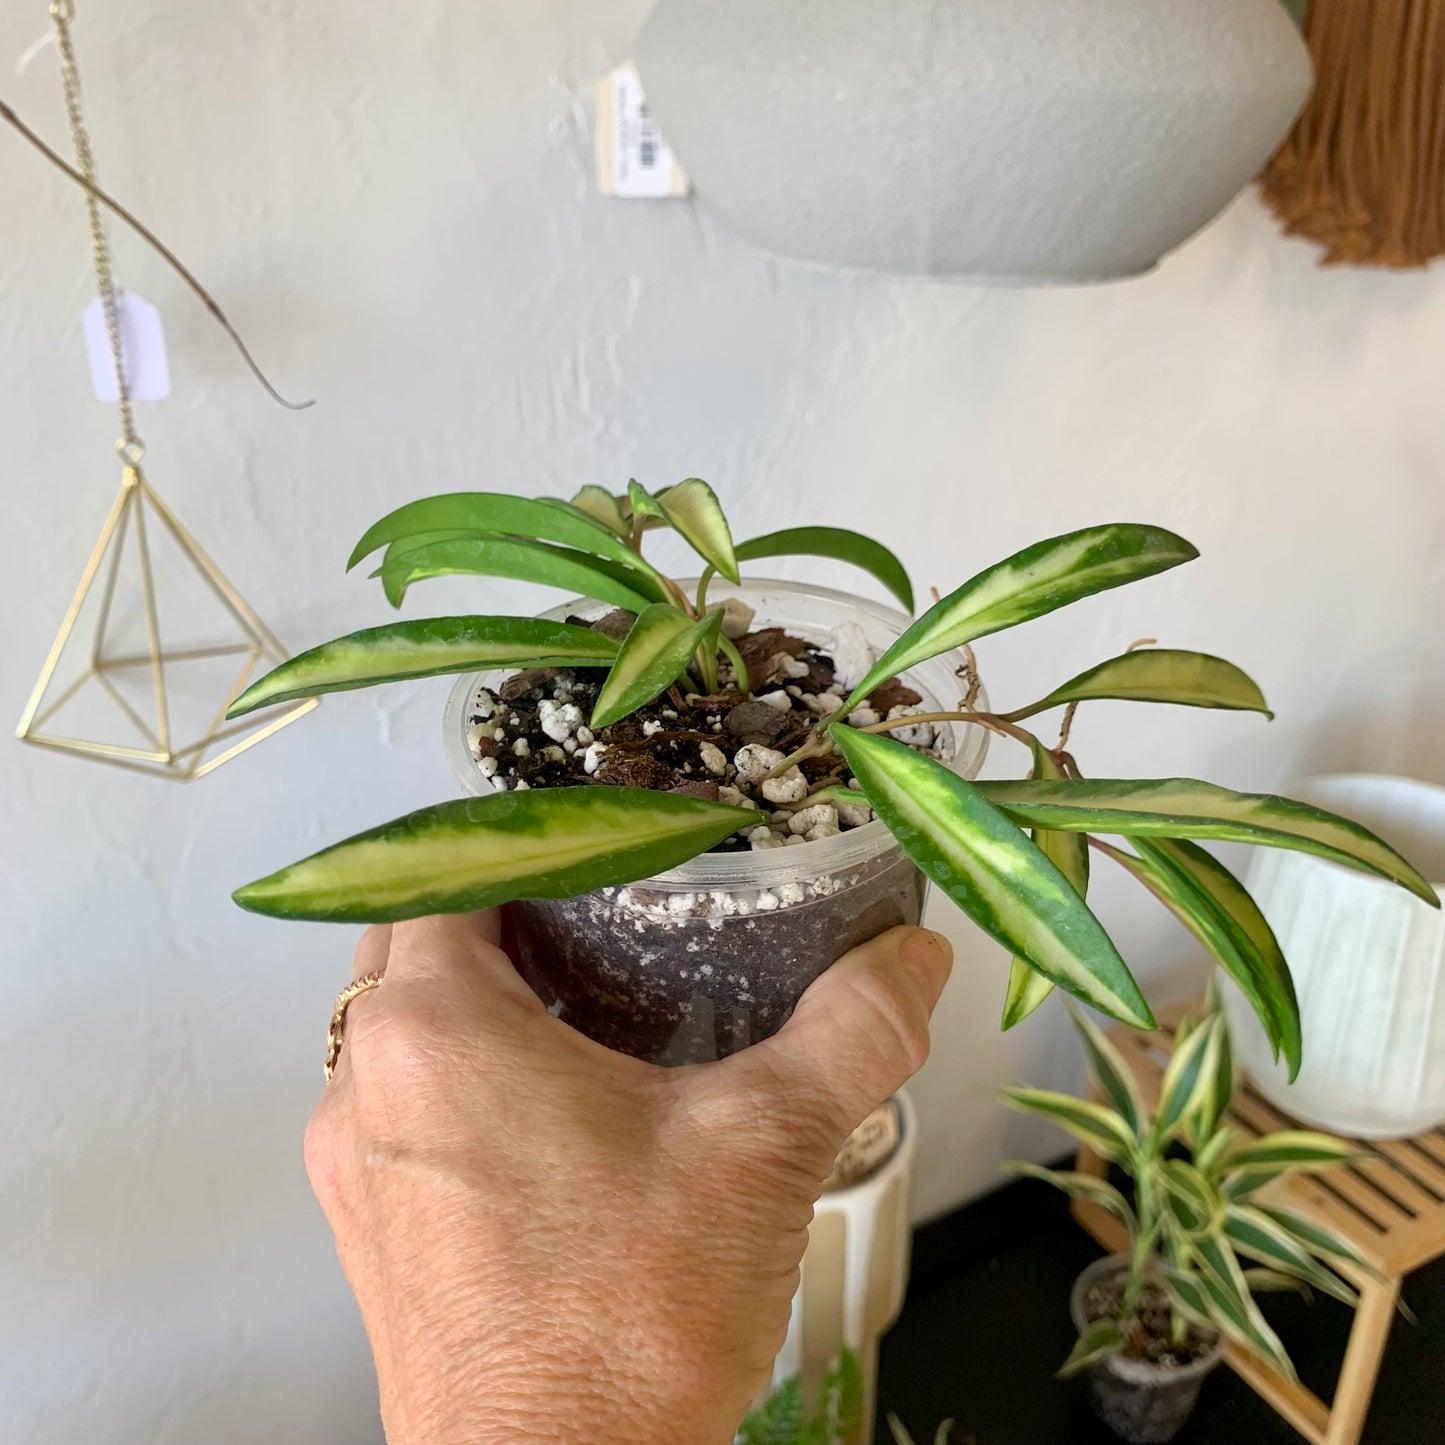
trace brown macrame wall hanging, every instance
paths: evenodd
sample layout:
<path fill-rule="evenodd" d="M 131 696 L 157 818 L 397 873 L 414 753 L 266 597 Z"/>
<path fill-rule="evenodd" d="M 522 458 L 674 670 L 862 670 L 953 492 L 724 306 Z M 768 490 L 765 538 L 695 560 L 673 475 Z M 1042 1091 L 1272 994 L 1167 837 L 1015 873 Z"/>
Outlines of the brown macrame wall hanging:
<path fill-rule="evenodd" d="M 1305 28 L 1317 75 L 1316 88 L 1293 132 L 1261 176 L 1264 193 L 1289 231 L 1319 241 L 1325 248 L 1323 263 L 1416 268 L 1445 253 L 1445 0 L 1310 0 Z"/>

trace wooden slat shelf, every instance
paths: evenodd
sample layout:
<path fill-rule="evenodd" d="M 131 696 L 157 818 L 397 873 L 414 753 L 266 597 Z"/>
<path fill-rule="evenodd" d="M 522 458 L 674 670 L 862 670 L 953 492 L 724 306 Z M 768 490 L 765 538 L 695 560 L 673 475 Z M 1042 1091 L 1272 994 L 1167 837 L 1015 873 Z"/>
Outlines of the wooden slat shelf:
<path fill-rule="evenodd" d="M 1250 1354 L 1227 1345 L 1225 1362 L 1313 1445 L 1358 1445 L 1404 1276 L 1445 1253 L 1445 1129 L 1432 1129 L 1411 1140 L 1360 1142 L 1372 1157 L 1315 1174 L 1284 1177 L 1263 1191 L 1270 1202 L 1294 1210 L 1342 1234 L 1379 1272 L 1379 1278 L 1343 1265 L 1339 1269 L 1357 1286 L 1361 1296 L 1333 1403 L 1328 1406 L 1297 1382 L 1289 1381 Z M 1129 1064 L 1149 1105 L 1155 1106 L 1180 1019 L 1203 1008 L 1194 999 L 1159 1012 L 1160 1028 L 1153 1034 L 1118 1028 L 1108 1035 Z M 1304 1127 L 1263 1098 L 1246 1080 L 1241 1082 L 1225 1120 L 1247 1138 Z M 1122 1225 L 1099 1207 L 1077 1199 L 1072 1207 L 1075 1217 L 1104 1247 L 1117 1250 L 1125 1244 Z M 1107 1174 L 1106 1162 L 1081 1148 L 1077 1168 L 1101 1177 Z"/>

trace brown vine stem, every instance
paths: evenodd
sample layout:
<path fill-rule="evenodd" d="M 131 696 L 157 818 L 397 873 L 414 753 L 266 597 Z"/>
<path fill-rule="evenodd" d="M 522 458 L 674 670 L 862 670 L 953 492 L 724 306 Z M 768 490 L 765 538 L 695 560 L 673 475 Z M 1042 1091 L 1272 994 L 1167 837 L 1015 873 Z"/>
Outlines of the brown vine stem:
<path fill-rule="evenodd" d="M 284 397 L 268 379 L 219 305 L 199 281 L 169 248 L 146 226 L 128 210 L 78 171 L 21 119 L 11 106 L 0 99 L 0 117 L 15 129 L 53 165 L 123 221 L 163 258 L 190 288 L 229 337 L 258 382 L 279 405 L 290 410 L 304 410 L 314 405 L 316 401 L 293 402 Z"/>
<path fill-rule="evenodd" d="M 860 727 L 856 730 L 866 733 L 885 733 L 924 723 L 964 722 L 977 724 L 1002 735 L 1008 736 L 1031 749 L 1034 741 L 1031 734 L 1004 718 L 993 714 L 970 711 L 907 714 L 898 718 Z"/>

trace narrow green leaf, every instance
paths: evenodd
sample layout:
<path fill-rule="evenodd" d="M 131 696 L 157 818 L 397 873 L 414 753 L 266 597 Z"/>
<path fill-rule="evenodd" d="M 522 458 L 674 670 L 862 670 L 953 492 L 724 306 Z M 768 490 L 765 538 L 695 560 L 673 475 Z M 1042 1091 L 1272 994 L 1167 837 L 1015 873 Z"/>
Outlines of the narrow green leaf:
<path fill-rule="evenodd" d="M 1282 1172 L 1313 1172 L 1362 1158 L 1362 1150 L 1350 1142 L 1314 1131 L 1281 1131 L 1240 1145 L 1230 1151 L 1225 1164 L 1231 1170 L 1253 1170 L 1272 1169 Z"/>
<path fill-rule="evenodd" d="M 1358 1301 L 1358 1293 L 1334 1274 L 1317 1263 L 1303 1245 L 1283 1226 L 1258 1210 L 1236 1204 L 1227 1211 L 1224 1228 L 1225 1234 L 1236 1251 L 1265 1265 L 1301 1279 L 1313 1287 L 1353 1307 Z"/>
<path fill-rule="evenodd" d="M 1197 1276 L 1187 1271 L 1165 1266 L 1158 1275 L 1159 1281 L 1169 1296 L 1172 1304 L 1191 1324 L 1208 1332 L 1211 1338 L 1217 1337 L 1219 1330 L 1210 1307 L 1209 1300 Z"/>
<path fill-rule="evenodd" d="M 629 481 L 627 495 L 627 512 L 629 520 L 634 521 L 638 518 L 646 518 L 651 519 L 662 525 L 666 525 L 668 519 L 657 498 L 634 479 Z"/>
<path fill-rule="evenodd" d="M 979 784 L 980 791 L 1022 825 L 1076 831 L 1173 838 L 1217 839 L 1303 851 L 1389 878 L 1437 908 L 1440 903 L 1429 883 L 1394 849 L 1359 824 L 1317 808 L 1278 796 L 1246 794 L 1194 780 L 1088 780 L 991 781 Z"/>
<path fill-rule="evenodd" d="M 1232 710 L 1257 711 L 1273 717 L 1258 686 L 1240 669 L 1223 659 L 1197 652 L 1166 649 L 1141 649 L 1118 656 L 1076 676 L 1037 703 L 1006 716 L 1012 721 L 1020 721 L 1052 708 L 1089 700 L 1126 700 Z"/>
<path fill-rule="evenodd" d="M 658 600 L 638 590 L 636 577 L 605 559 L 546 543 L 510 538 L 487 537 L 433 542 L 388 559 L 379 572 L 385 586 L 396 589 L 396 602 L 414 582 L 445 575 L 480 575 L 505 577 L 548 585 L 596 599 L 638 613 Z"/>
<path fill-rule="evenodd" d="M 656 569 L 629 549 L 610 530 L 572 506 L 554 499 L 530 499 L 501 493 L 473 492 L 448 494 L 415 501 L 392 511 L 367 530 L 348 560 L 348 571 L 374 552 L 394 542 L 417 534 L 459 530 L 473 534 L 503 535 L 516 539 L 556 542 L 611 561 L 635 577 L 637 590 L 651 601 L 667 600 L 667 592 Z"/>
<path fill-rule="evenodd" d="M 1197 1167 L 1182 1159 L 1173 1158 L 1163 1161 L 1160 1175 L 1177 1217 L 1190 1235 L 1213 1230 L 1225 1218 L 1226 1206 L 1219 1192 Z"/>
<path fill-rule="evenodd" d="M 1058 867 L 970 784 L 933 759 L 887 737 L 837 725 L 830 732 L 868 800 L 915 863 L 985 931 L 1054 982 L 1106 1014 L 1137 1027 L 1153 1027 L 1153 1019 L 1142 993 L 1105 931 Z"/>
<path fill-rule="evenodd" d="M 416 534 L 394 540 L 384 549 L 381 565 L 370 576 L 381 578 L 384 595 L 394 608 L 400 608 L 404 599 L 406 587 L 404 570 L 395 565 L 407 553 L 442 542 L 483 540 L 488 534 L 475 529 L 454 528 Z"/>
<path fill-rule="evenodd" d="M 1137 1227 L 1137 1222 L 1133 1211 L 1121 1192 L 1107 1181 L 1090 1174 L 1072 1171 L 1057 1171 L 1022 1161 L 1008 1161 L 1002 1166 L 1004 1171 L 1019 1177 L 1034 1179 L 1052 1185 L 1071 1197 L 1083 1199 L 1098 1205 L 1120 1220 L 1133 1233 Z"/>
<path fill-rule="evenodd" d="M 880 581 L 910 614 L 914 605 L 912 584 L 903 565 L 892 551 L 870 538 L 852 530 L 830 527 L 800 527 L 778 531 L 745 541 L 736 547 L 735 556 L 739 563 L 776 557 L 806 555 L 842 561 L 868 572 Z"/>
<path fill-rule="evenodd" d="M 737 559 L 729 526 L 719 500 L 711 487 L 701 479 L 692 478 L 664 490 L 652 499 L 670 524 L 709 565 L 736 586 L 740 581 Z"/>
<path fill-rule="evenodd" d="M 694 622 L 677 607 L 657 603 L 642 612 L 627 635 L 594 704 L 591 725 L 595 732 L 621 719 L 653 699 L 681 676 L 700 644 L 714 631 L 722 616 L 719 609 Z"/>
<path fill-rule="evenodd" d="M 1196 920 L 1210 937 L 1201 939 L 1262 1018 L 1267 1033 L 1284 1055 L 1292 1081 L 1297 1075 L 1302 1061 L 1302 1037 L 1299 1005 L 1292 974 L 1270 925 L 1244 885 L 1208 851 L 1186 839 L 1135 839 L 1135 847 L 1159 866 L 1172 872 L 1182 887 L 1185 880 L 1212 905 L 1212 911 L 1195 909 L 1205 917 Z"/>
<path fill-rule="evenodd" d="M 1195 1165 L 1217 1188 L 1220 1184 L 1219 1171 L 1223 1158 L 1239 1134 L 1238 1130 L 1232 1127 L 1226 1127 L 1211 1135 L 1194 1154 Z"/>
<path fill-rule="evenodd" d="M 1315 1254 L 1344 1260 L 1375 1277 L 1379 1276 L 1378 1270 L 1346 1239 L 1336 1232 L 1293 1211 L 1261 1203 L 1251 1207 L 1257 1212 L 1264 1215 Z"/>
<path fill-rule="evenodd" d="M 299 654 L 255 682 L 239 696 L 226 715 L 230 719 L 276 703 L 396 681 L 498 667 L 606 667 L 618 651 L 617 641 L 590 629 L 537 619 L 463 616 L 407 621 L 359 631 Z"/>
<path fill-rule="evenodd" d="M 1260 1267 L 1243 1268 L 1242 1275 L 1253 1297 L 1265 1293 L 1296 1293 L 1309 1302 L 1313 1302 L 1314 1294 L 1310 1287 L 1301 1279 L 1282 1272 Z"/>
<path fill-rule="evenodd" d="M 675 867 L 757 819 L 755 813 L 697 799 L 642 789 L 583 786 L 511 792 L 448 802 L 423 809 L 353 837 L 236 891 L 235 902 L 252 911 L 279 917 L 353 923 L 391 922 L 429 914 L 475 911 L 518 899 L 573 897 L 601 887 L 621 885 Z"/>
<path fill-rule="evenodd" d="M 1250 1294 L 1240 1266 L 1229 1245 L 1220 1238 L 1204 1238 L 1194 1242 L 1194 1253 L 1202 1267 L 1197 1277 L 1209 1303 L 1211 1316 L 1225 1333 L 1264 1359 L 1289 1380 L 1296 1379 L 1294 1367 L 1277 1336 L 1264 1320 Z"/>
<path fill-rule="evenodd" d="M 1133 1135 L 1126 1122 L 1117 1114 L 1103 1106 L 1055 1092 L 1006 1086 L 998 1091 L 1000 1098 L 1010 1107 L 1050 1120 L 1066 1130 L 1101 1156 L 1123 1163 L 1131 1159 L 1136 1147 Z"/>
<path fill-rule="evenodd" d="M 1219 1045 L 1219 1028 L 1216 1020 L 1208 1020 L 1181 1042 L 1177 1042 L 1162 1080 L 1155 1127 L 1159 1138 L 1169 1139 L 1188 1115 L 1197 1109 L 1201 1098 L 1212 1086 Z"/>
<path fill-rule="evenodd" d="M 1086 836 L 1035 828 L 1030 834 L 1034 843 L 1056 865 L 1082 898 L 1086 898 L 1089 882 L 1089 848 Z M 1036 1011 L 1053 990 L 1054 983 L 1033 970 L 1026 959 L 1015 956 L 1012 964 L 1002 1023 L 1004 1031 L 1010 1030 Z M 1058 779 L 1064 776 L 1053 757 L 1035 736 L 1030 738 L 1033 757 L 1033 778 Z"/>
<path fill-rule="evenodd" d="M 630 528 L 617 499 L 603 487 L 590 483 L 582 488 L 571 500 L 570 505 L 583 513 L 620 539 L 626 539 L 630 534 Z"/>
<path fill-rule="evenodd" d="M 1145 578 L 1194 559 L 1199 554 L 1188 542 L 1162 529 L 1134 524 L 1113 524 L 1086 529 L 1037 543 L 975 576 L 920 617 L 882 657 L 845 702 L 844 713 L 856 708 L 879 684 L 921 662 L 989 634 L 1026 622 L 1100 591 Z"/>
<path fill-rule="evenodd" d="M 1149 1125 L 1148 1115 L 1133 1072 L 1118 1051 L 1094 1022 L 1077 1009 L 1070 1009 L 1074 1024 L 1083 1041 L 1090 1073 L 1104 1097 L 1121 1115 L 1137 1138 L 1142 1138 Z"/>
<path fill-rule="evenodd" d="M 1069 1378 L 1078 1374 L 1094 1364 L 1122 1349 L 1126 1338 L 1123 1330 L 1117 1321 L 1105 1319 L 1093 1322 L 1081 1332 L 1068 1358 L 1058 1372 L 1058 1378 Z"/>

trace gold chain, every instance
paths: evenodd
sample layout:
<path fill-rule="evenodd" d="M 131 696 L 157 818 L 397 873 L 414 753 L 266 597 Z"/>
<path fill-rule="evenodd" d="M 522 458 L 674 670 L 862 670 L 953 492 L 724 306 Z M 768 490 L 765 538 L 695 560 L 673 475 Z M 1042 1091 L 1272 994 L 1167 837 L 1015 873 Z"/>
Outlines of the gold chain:
<path fill-rule="evenodd" d="M 117 449 L 131 468 L 137 468 L 145 450 L 138 434 L 124 369 L 110 247 L 95 193 L 86 190 L 93 262 L 104 323 L 115 374 L 121 426 Z M 90 185 L 95 186 L 95 170 L 90 142 L 84 119 L 80 78 L 70 30 L 75 14 L 74 0 L 51 0 L 49 11 L 54 23 L 66 106 L 78 170 Z"/>

